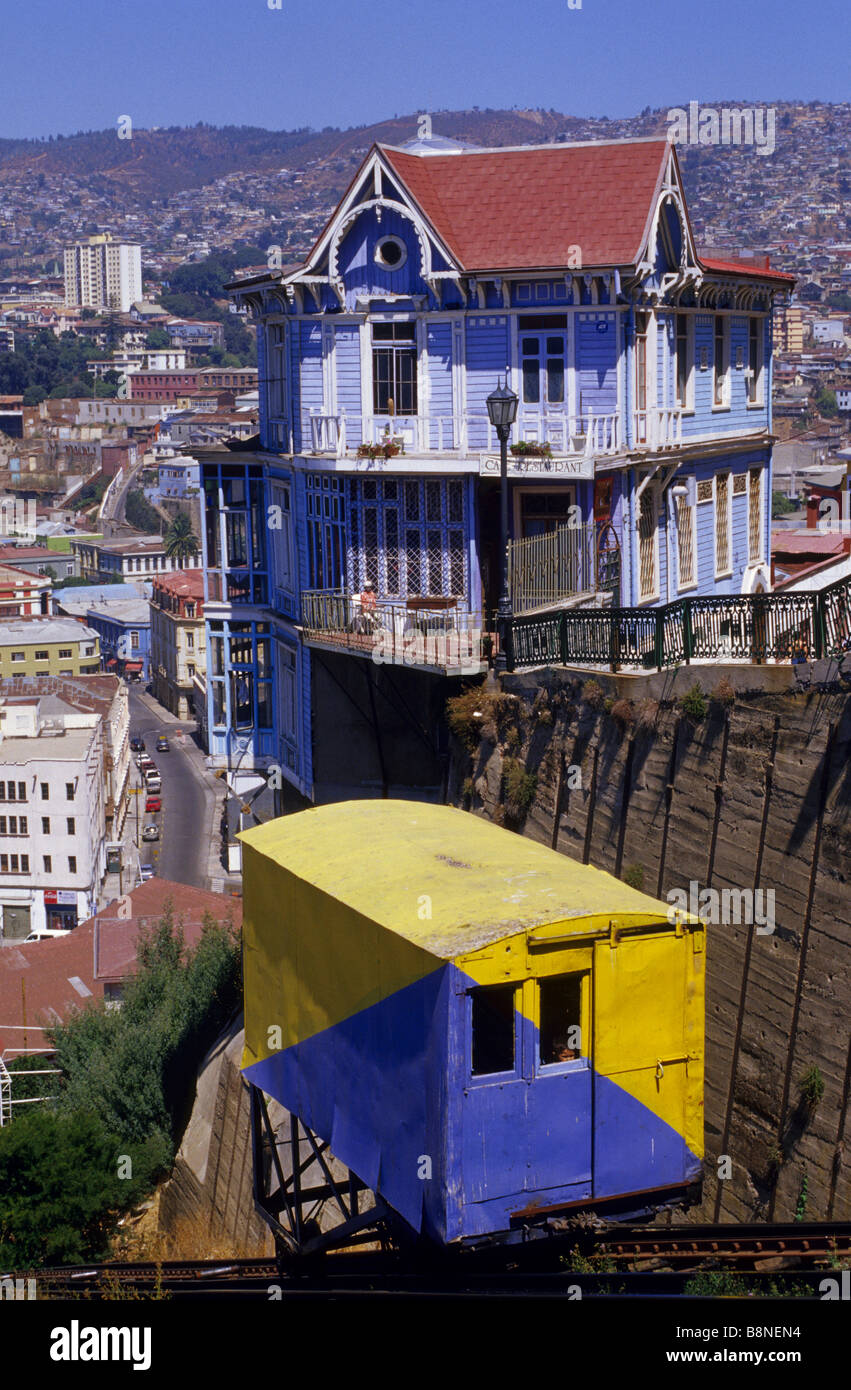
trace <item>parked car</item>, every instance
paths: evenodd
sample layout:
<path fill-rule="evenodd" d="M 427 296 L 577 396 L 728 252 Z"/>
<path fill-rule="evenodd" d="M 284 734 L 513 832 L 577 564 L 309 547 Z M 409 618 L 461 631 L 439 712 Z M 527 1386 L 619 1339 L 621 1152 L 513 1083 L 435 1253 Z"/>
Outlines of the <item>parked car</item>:
<path fill-rule="evenodd" d="M 141 882 L 149 881 L 155 874 L 155 869 L 153 865 L 147 864 L 140 865 L 140 876 Z"/>
<path fill-rule="evenodd" d="M 130 740 L 130 749 L 134 752 L 144 752 L 145 747 L 143 739 L 139 736 L 133 736 Z"/>
<path fill-rule="evenodd" d="M 25 939 L 25 943 L 27 943 L 59 937 L 65 937 L 69 934 L 70 928 L 38 928 L 29 934 Z"/>
<path fill-rule="evenodd" d="M 169 751 L 170 747 L 168 739 L 166 736 L 162 735 L 157 738 L 156 747 L 156 751 Z"/>
<path fill-rule="evenodd" d="M 156 792 L 160 791 L 162 785 L 160 776 L 156 769 L 145 772 L 145 785 L 147 790 Z"/>
<path fill-rule="evenodd" d="M 143 841 L 156 841 L 160 839 L 160 829 L 158 824 L 154 823 L 149 823 L 143 827 L 142 834 Z"/>
<path fill-rule="evenodd" d="M 162 807 L 161 797 L 157 795 L 148 795 L 145 804 L 145 813 L 152 813 L 161 811 Z"/>
<path fill-rule="evenodd" d="M 152 758 L 146 753 L 143 753 L 136 756 L 135 761 L 137 767 L 143 772 L 147 769 L 154 768 L 155 765 Z"/>

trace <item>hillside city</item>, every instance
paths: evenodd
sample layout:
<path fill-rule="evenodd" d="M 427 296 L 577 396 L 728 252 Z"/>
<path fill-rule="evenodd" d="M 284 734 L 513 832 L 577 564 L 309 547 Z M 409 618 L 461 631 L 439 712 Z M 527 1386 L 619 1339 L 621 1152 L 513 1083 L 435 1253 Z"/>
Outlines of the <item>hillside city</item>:
<path fill-rule="evenodd" d="M 199 979 L 172 1003 L 193 1046 L 212 1042 L 239 1009 L 234 941 L 242 923 L 244 861 L 273 901 L 285 851 L 264 837 L 288 813 L 321 808 L 311 887 L 324 892 L 322 853 L 348 855 L 362 910 L 371 892 L 362 851 L 389 802 L 451 803 L 513 831 L 538 814 L 534 838 L 556 850 L 576 767 L 563 756 L 528 773 L 523 760 L 543 728 L 575 717 L 604 718 L 629 742 L 665 721 L 663 679 L 694 662 L 727 663 L 713 695 L 679 682 L 671 760 L 652 774 L 668 794 L 657 889 L 625 852 L 627 795 L 605 835 L 596 826 L 598 751 L 587 822 L 571 821 L 569 854 L 617 853 L 609 867 L 628 889 L 661 896 L 670 807 L 685 739 L 711 709 L 729 712 L 756 668 L 765 698 L 812 687 L 851 644 L 851 103 L 777 101 L 760 143 L 700 143 L 697 112 L 681 107 L 688 136 L 670 154 L 671 108 L 647 108 L 629 119 L 580 119 L 554 110 L 478 109 L 397 115 L 369 127 L 272 132 L 252 127 L 127 128 L 0 143 L 0 1082 L 0 1125 L 12 1123 L 14 1094 L 3 1063 L 51 1026 L 71 1026 L 83 1001 L 102 1002 L 114 1020 L 137 972 L 158 959 L 145 931 L 179 916 Z M 574 199 L 575 169 L 588 158 L 595 183 L 577 261 L 565 260 L 550 199 Z M 160 1116 L 133 1195 L 141 1200 L 175 1157 Z M 523 194 L 492 217 L 507 150 L 524 162 Z M 775 1202 L 751 1178 L 727 1213 L 765 1217 Z M 522 672 L 562 669 L 521 717 Z M 600 682 L 625 672 L 657 684 L 640 704 Z M 268 1239 L 245 1188 L 238 1213 L 256 1248 Z M 358 800 L 353 848 L 329 807 Z M 580 1051 L 554 1034 L 548 1067 L 580 1061 Z M 195 985 L 214 1000 L 204 1027 L 189 1022 Z M 431 1199 L 416 1182 L 403 1198 L 413 1222 Z M 452 165 L 481 156 L 468 191 Z M 97 1245 L 81 1241 L 61 1255 L 85 1263 Z M 685 1061 L 679 1041 L 663 1052 L 665 1068 Z M 631 206 L 612 217 L 628 173 Z M 829 793 L 819 802 L 816 859 Z M 823 1179 L 832 1215 L 838 1179 Z M 837 715 L 824 757 L 838 748 Z"/>

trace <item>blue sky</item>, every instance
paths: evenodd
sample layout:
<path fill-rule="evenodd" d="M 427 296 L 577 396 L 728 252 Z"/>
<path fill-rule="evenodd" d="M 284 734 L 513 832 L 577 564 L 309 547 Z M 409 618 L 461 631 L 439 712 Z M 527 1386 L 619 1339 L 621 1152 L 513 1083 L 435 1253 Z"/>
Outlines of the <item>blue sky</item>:
<path fill-rule="evenodd" d="M 569 114 L 623 116 L 651 107 L 730 101 L 758 104 L 780 99 L 849 101 L 850 0 L 821 0 L 816 7 L 789 0 L 585 0 L 573 10 L 566 0 L 283 0 L 280 9 L 269 9 L 269 0 L 6 0 L 0 37 L 4 57 L 0 136 L 38 136 L 114 126 L 120 114 L 131 114 L 134 125 L 251 124 L 273 129 L 354 125 L 421 110 L 513 106 L 555 108 Z"/>

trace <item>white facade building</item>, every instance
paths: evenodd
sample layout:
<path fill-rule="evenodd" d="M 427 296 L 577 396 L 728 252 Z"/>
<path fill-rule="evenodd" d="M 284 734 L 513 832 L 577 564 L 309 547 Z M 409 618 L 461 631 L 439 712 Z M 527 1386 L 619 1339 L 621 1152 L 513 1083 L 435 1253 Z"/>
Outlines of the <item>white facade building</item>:
<path fill-rule="evenodd" d="M 109 233 L 103 233 L 64 249 L 65 304 L 128 312 L 132 304 L 142 297 L 141 247 L 137 244 L 114 241 Z"/>
<path fill-rule="evenodd" d="M 34 930 L 50 926 L 73 927 L 96 911 L 98 890 L 106 869 L 106 827 L 104 785 L 104 732 L 100 715 L 88 715 L 88 722 L 77 727 L 62 713 L 45 712 L 45 701 L 36 697 L 0 701 L 0 913 L 4 939 L 22 939 Z"/>

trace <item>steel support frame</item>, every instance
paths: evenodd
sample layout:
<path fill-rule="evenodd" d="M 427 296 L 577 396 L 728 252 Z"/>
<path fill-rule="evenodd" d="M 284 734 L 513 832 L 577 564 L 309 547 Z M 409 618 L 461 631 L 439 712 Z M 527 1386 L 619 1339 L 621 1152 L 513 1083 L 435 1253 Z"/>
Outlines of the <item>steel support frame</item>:
<path fill-rule="evenodd" d="M 360 1211 L 360 1194 L 371 1192 L 366 1184 L 348 1168 L 344 1180 L 335 1180 L 325 1157 L 329 1147 L 297 1116 L 290 1113 L 290 1134 L 282 1140 L 277 1140 L 269 1116 L 265 1093 L 249 1082 L 254 1206 L 258 1214 L 271 1229 L 279 1246 L 283 1246 L 291 1257 L 308 1256 L 387 1238 L 390 1228 L 406 1228 L 406 1223 L 375 1193 L 375 1206 Z M 314 1218 L 315 1207 L 321 1202 L 334 1202 L 339 1212 L 340 1220 L 327 1231 L 319 1231 Z M 302 1177 L 315 1162 L 319 1164 L 325 1181 L 308 1187 L 303 1186 Z M 278 1188 L 274 1193 L 267 1190 L 265 1156 L 271 1155 L 272 1171 L 277 1178 Z M 285 1178 L 279 1150 L 290 1148 L 291 1174 Z M 306 1141 L 309 1151 L 307 1158 L 301 1158 L 301 1148 Z"/>

